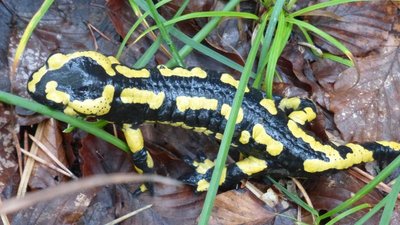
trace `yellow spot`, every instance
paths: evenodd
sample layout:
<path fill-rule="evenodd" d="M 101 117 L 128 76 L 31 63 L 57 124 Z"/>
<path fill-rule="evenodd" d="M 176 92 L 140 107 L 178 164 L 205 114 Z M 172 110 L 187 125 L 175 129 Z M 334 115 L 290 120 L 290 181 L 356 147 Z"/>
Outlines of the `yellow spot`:
<path fill-rule="evenodd" d="M 301 103 L 301 99 L 297 97 L 294 97 L 290 98 L 284 98 L 280 101 L 279 106 L 279 108 L 283 110 L 287 109 L 291 109 L 295 110 L 298 109 L 298 108 Z"/>
<path fill-rule="evenodd" d="M 189 70 L 179 67 L 172 69 L 167 68 L 166 66 L 160 65 L 156 67 L 160 70 L 161 75 L 169 77 L 171 76 L 186 77 L 192 77 L 205 78 L 207 77 L 207 73 L 205 71 L 198 67 L 195 67 L 190 70 Z"/>
<path fill-rule="evenodd" d="M 214 133 L 213 131 L 207 130 L 203 132 L 205 135 L 210 135 Z"/>
<path fill-rule="evenodd" d="M 36 84 L 40 82 L 41 78 L 44 76 L 47 71 L 45 66 L 44 66 L 39 69 L 39 70 L 32 74 L 32 79 L 29 83 L 28 81 L 28 90 L 32 93 L 34 93 L 36 90 Z"/>
<path fill-rule="evenodd" d="M 219 184 L 220 185 L 225 182 L 227 173 L 227 169 L 228 168 L 224 167 L 222 172 Z"/>
<path fill-rule="evenodd" d="M 267 133 L 264 128 L 262 124 L 257 124 L 253 127 L 252 136 L 254 140 L 254 141 L 260 144 L 262 144 L 266 146 L 266 151 L 272 156 L 276 156 L 280 154 L 283 150 L 283 144 L 280 142 L 274 139 L 269 135 Z"/>
<path fill-rule="evenodd" d="M 223 134 L 221 133 L 216 133 L 215 136 L 215 138 L 221 140 L 223 138 Z"/>
<path fill-rule="evenodd" d="M 352 153 L 347 153 L 345 158 L 342 158 L 338 151 L 330 145 L 326 145 L 317 140 L 312 136 L 308 134 L 293 121 L 289 119 L 288 124 L 288 128 L 296 138 L 301 138 L 305 142 L 309 144 L 312 150 L 324 153 L 329 160 L 330 161 L 326 161 L 318 159 L 308 159 L 304 161 L 303 165 L 305 171 L 312 173 L 325 171 L 331 169 L 337 169 L 339 170 L 347 168 L 359 163 L 372 161 L 373 157 L 372 152 L 364 148 L 360 145 L 354 144 L 347 144 L 346 146 L 352 149 Z"/>
<path fill-rule="evenodd" d="M 183 112 L 189 109 L 194 110 L 199 110 L 203 109 L 208 110 L 216 110 L 218 105 L 218 100 L 216 99 L 208 99 L 204 97 L 192 97 L 182 96 L 178 96 L 176 99 L 176 104 L 179 111 Z"/>
<path fill-rule="evenodd" d="M 148 190 L 145 184 L 141 184 L 139 188 L 141 192 L 146 192 Z"/>
<path fill-rule="evenodd" d="M 201 179 L 201 180 L 197 182 L 197 186 L 196 190 L 197 192 L 201 192 L 206 191 L 209 187 L 209 182 L 207 180 L 203 179 Z M 221 177 L 219 184 L 220 185 L 225 182 L 226 179 L 227 169 L 228 168 L 224 167 L 222 172 Z"/>
<path fill-rule="evenodd" d="M 236 162 L 236 165 L 240 168 L 242 172 L 250 176 L 251 175 L 261 172 L 267 168 L 267 162 L 264 160 L 259 159 L 252 156 L 249 157 L 244 159 L 238 162 Z"/>
<path fill-rule="evenodd" d="M 144 147 L 144 143 L 142 134 L 140 130 L 141 129 L 133 129 L 130 124 L 123 124 L 123 126 L 122 130 L 124 133 L 126 141 L 130 149 L 133 153 L 135 153 L 143 149 Z"/>
<path fill-rule="evenodd" d="M 51 81 L 46 84 L 45 92 L 46 94 L 46 99 L 50 100 L 56 103 L 60 103 L 64 105 L 66 105 L 69 103 L 70 99 L 70 95 L 64 92 L 57 90 L 58 83 L 55 81 Z"/>
<path fill-rule="evenodd" d="M 204 179 L 201 179 L 201 180 L 197 182 L 197 186 L 196 190 L 197 192 L 201 192 L 206 191 L 209 187 L 209 182 Z"/>
<path fill-rule="evenodd" d="M 223 104 L 221 108 L 221 113 L 225 118 L 227 121 L 229 118 L 229 117 L 231 110 L 231 106 L 230 106 L 227 104 Z M 238 114 L 236 122 L 236 124 L 240 123 L 243 119 L 244 115 L 243 110 L 244 109 L 240 108 Z"/>
<path fill-rule="evenodd" d="M 239 81 L 234 78 L 234 77 L 229 74 L 225 73 L 223 73 L 220 78 L 220 80 L 224 83 L 228 84 L 236 88 L 237 89 L 238 89 L 239 83 Z M 248 87 L 246 87 L 245 90 L 246 93 L 250 91 Z"/>
<path fill-rule="evenodd" d="M 72 116 L 76 116 L 79 114 L 76 112 L 75 111 L 72 107 L 68 106 L 64 109 L 64 110 L 63 112 L 68 115 Z"/>
<path fill-rule="evenodd" d="M 260 105 L 264 107 L 271 115 L 276 115 L 277 113 L 277 107 L 276 109 L 275 102 L 271 99 L 263 99 L 260 101 Z"/>
<path fill-rule="evenodd" d="M 129 68 L 125 66 L 119 65 L 118 64 L 115 68 L 119 73 L 128 78 L 148 78 L 150 77 L 150 73 L 149 70 L 145 69 L 138 70 Z"/>
<path fill-rule="evenodd" d="M 202 162 L 193 161 L 195 162 L 193 162 L 193 166 L 196 167 L 196 172 L 200 174 L 204 174 L 210 169 L 214 167 L 214 162 L 210 161 L 212 160 L 207 159 Z"/>
<path fill-rule="evenodd" d="M 143 170 L 134 165 L 134 167 L 135 171 L 139 174 L 143 174 L 144 173 Z"/>
<path fill-rule="evenodd" d="M 108 75 L 113 76 L 116 74 L 111 65 L 116 62 L 114 61 L 116 60 L 109 60 L 111 59 L 105 56 L 100 53 L 93 51 L 83 51 L 81 52 L 77 52 L 70 54 L 66 54 L 66 55 L 59 53 L 57 53 L 49 57 L 48 61 L 47 59 L 48 70 L 55 70 L 60 69 L 63 65 L 67 63 L 73 59 L 83 57 L 87 57 L 93 60 L 99 64 L 105 71 Z"/>
<path fill-rule="evenodd" d="M 251 135 L 249 131 L 245 130 L 241 132 L 241 137 L 240 135 L 239 142 L 241 142 L 243 144 L 247 144 L 249 142 L 250 138 Z"/>
<path fill-rule="evenodd" d="M 152 158 L 149 152 L 147 150 L 146 152 L 147 156 L 146 157 L 146 163 L 148 168 L 152 168 L 154 167 L 154 163 Z"/>
<path fill-rule="evenodd" d="M 391 141 L 377 141 L 377 143 L 386 147 L 388 147 L 394 150 L 395 151 L 400 151 L 400 143 Z"/>
<path fill-rule="evenodd" d="M 194 131 L 200 133 L 202 133 L 208 130 L 207 129 L 206 127 L 194 127 Z"/>
<path fill-rule="evenodd" d="M 139 104 L 148 104 L 151 109 L 157 109 L 162 105 L 165 98 L 165 93 L 163 92 L 157 93 L 157 94 L 151 91 L 146 90 L 142 90 L 135 88 L 127 88 L 123 90 L 122 91 L 120 97 L 122 102 L 128 104 L 134 103 Z"/>
<path fill-rule="evenodd" d="M 112 85 L 106 85 L 102 93 L 102 96 L 95 99 L 87 99 L 83 101 L 74 100 L 74 101 L 69 103 L 68 106 L 72 108 L 77 112 L 86 115 L 94 115 L 99 116 L 107 114 L 110 111 L 111 107 L 111 103 L 113 100 L 114 93 L 115 89 Z"/>
<path fill-rule="evenodd" d="M 292 120 L 302 125 L 304 125 L 306 121 L 310 122 L 314 119 L 316 118 L 316 114 L 311 107 L 307 107 L 302 111 L 294 111 L 291 113 L 290 113 L 288 117 Z"/>

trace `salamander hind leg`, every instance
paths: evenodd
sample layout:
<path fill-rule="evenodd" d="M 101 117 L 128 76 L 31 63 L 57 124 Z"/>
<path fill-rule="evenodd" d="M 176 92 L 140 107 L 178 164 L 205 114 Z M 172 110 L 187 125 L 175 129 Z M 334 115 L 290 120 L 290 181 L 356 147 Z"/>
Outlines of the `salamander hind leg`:
<path fill-rule="evenodd" d="M 258 174 L 266 172 L 268 166 L 266 161 L 261 159 L 256 158 L 252 156 L 248 157 L 235 163 L 233 163 L 224 168 L 221 177 L 219 185 L 223 189 L 231 188 L 242 180 Z M 195 171 L 193 173 L 187 174 L 180 178 L 183 182 L 196 188 L 196 192 L 200 192 L 207 191 L 209 187 L 209 182 L 210 182 L 214 167 L 214 162 L 209 159 L 205 159 L 201 161 L 192 161 L 190 162 Z"/>
<path fill-rule="evenodd" d="M 126 139 L 128 145 L 133 155 L 132 154 L 135 169 L 139 174 L 148 173 L 154 173 L 154 165 L 153 160 L 151 156 L 144 146 L 144 142 L 142 134 L 139 128 L 134 128 L 129 124 L 124 124 L 122 130 Z M 140 186 L 139 190 L 135 192 L 143 192 L 147 190 L 151 192 L 154 190 L 152 184 L 147 183 Z"/>

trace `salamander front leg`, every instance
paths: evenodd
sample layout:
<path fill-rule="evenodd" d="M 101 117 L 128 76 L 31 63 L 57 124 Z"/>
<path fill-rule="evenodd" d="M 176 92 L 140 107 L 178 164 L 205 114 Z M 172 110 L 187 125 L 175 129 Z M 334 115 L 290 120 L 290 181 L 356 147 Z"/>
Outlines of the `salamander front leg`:
<path fill-rule="evenodd" d="M 153 160 L 151 156 L 148 151 L 144 147 L 144 142 L 142 134 L 139 128 L 134 128 L 129 124 L 123 124 L 122 130 L 125 136 L 126 141 L 133 155 L 132 154 L 135 169 L 139 174 L 148 173 L 154 173 L 154 165 Z M 142 192 L 149 190 L 152 192 L 152 185 L 147 183 L 145 185 L 141 185 L 140 190 Z"/>

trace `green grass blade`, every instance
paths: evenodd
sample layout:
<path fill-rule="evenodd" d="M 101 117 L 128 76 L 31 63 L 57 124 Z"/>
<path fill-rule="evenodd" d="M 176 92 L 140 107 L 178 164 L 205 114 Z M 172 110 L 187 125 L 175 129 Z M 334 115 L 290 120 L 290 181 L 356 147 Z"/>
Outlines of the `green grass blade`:
<path fill-rule="evenodd" d="M 193 48 L 205 55 L 206 55 L 212 58 L 229 67 L 242 72 L 244 67 L 221 54 L 206 46 L 200 43 L 199 42 L 208 34 L 208 30 L 213 28 L 213 26 L 217 24 L 219 18 L 212 18 L 210 22 L 205 25 L 201 31 L 196 34 L 193 38 L 188 37 L 188 36 L 177 29 L 171 26 L 171 34 L 184 43 L 185 45 L 179 52 L 182 57 L 187 56 Z M 140 0 L 134 1 L 143 9 L 141 10 L 147 11 L 147 5 Z M 234 7 L 235 1 L 231 1 L 227 4 L 223 10 L 229 10 Z M 169 66 L 175 66 L 170 62 L 165 65 Z M 135 68 L 146 65 L 141 65 L 135 64 Z M 254 77 L 253 71 L 250 75 Z"/>
<path fill-rule="evenodd" d="M 314 215 L 317 216 L 319 215 L 317 211 L 313 208 L 310 206 L 296 195 L 292 193 L 276 181 L 270 177 L 267 178 L 281 191 L 291 200 L 301 207 L 309 212 Z"/>
<path fill-rule="evenodd" d="M 155 7 L 152 1 L 153 0 L 146 0 L 153 18 L 154 19 L 159 30 L 162 38 L 169 47 L 170 50 L 172 54 L 173 58 L 177 63 L 180 67 L 184 67 L 184 63 L 177 50 L 174 43 L 172 41 L 166 28 L 162 22 L 160 16 Z"/>
<path fill-rule="evenodd" d="M 279 17 L 279 19 L 278 26 L 276 32 L 270 51 L 269 57 L 268 60 L 268 65 L 266 71 L 266 75 L 265 84 L 266 90 L 265 90 L 268 98 L 272 98 L 272 89 L 275 71 L 279 57 L 282 52 L 284 46 L 285 46 L 292 28 L 291 26 L 287 26 L 286 22 L 283 11 Z"/>
<path fill-rule="evenodd" d="M 250 13 L 242 12 L 219 11 L 208 11 L 206 12 L 197 12 L 186 14 L 177 18 L 172 19 L 164 22 L 164 26 L 167 26 L 175 24 L 186 20 L 198 18 L 213 17 L 235 17 L 239 18 L 248 19 L 258 20 L 259 18 L 255 15 Z M 151 26 L 142 33 L 134 42 L 136 42 L 150 32 L 155 30 L 159 27 L 155 26 Z"/>
<path fill-rule="evenodd" d="M 272 10 L 271 14 L 265 34 L 265 35 L 262 46 L 260 57 L 260 59 L 265 59 L 269 50 L 273 35 L 274 35 L 276 26 L 278 21 L 278 18 L 281 14 L 285 1 L 286 0 L 277 0 Z M 264 69 L 265 65 L 263 65 L 264 60 L 259 60 L 257 70 L 257 72 L 265 70 Z"/>
<path fill-rule="evenodd" d="M 135 68 L 141 68 L 145 67 L 148 63 L 154 56 L 158 50 L 161 44 L 161 39 L 159 36 L 138 60 L 137 60 L 133 66 Z M 187 6 L 190 1 L 191 0 L 185 0 L 178 10 L 174 16 L 174 18 L 180 16 L 183 12 L 184 10 Z M 165 20 L 160 14 L 160 18 L 162 21 L 166 21 Z M 167 27 L 168 32 L 170 31 L 171 27 Z"/>
<path fill-rule="evenodd" d="M 134 64 L 132 67 L 138 69 L 146 67 L 146 66 L 148 63 L 154 56 L 158 50 L 161 44 L 161 37 L 157 37 L 157 38 L 152 44 L 145 52 Z"/>
<path fill-rule="evenodd" d="M 13 60 L 13 64 L 11 69 L 11 73 L 13 76 L 16 72 L 19 63 L 19 59 L 21 58 L 25 48 L 33 31 L 34 30 L 41 19 L 47 11 L 54 1 L 55 0 L 45 0 L 39 9 L 34 15 L 30 21 L 29 22 L 25 30 L 17 47 L 17 49 Z"/>
<path fill-rule="evenodd" d="M 128 32 L 125 36 L 117 52 L 116 57 L 118 59 L 119 59 L 126 44 L 129 39 L 133 33 L 136 29 L 142 22 L 150 13 L 148 10 L 141 16 L 140 16 L 132 26 Z M 138 9 L 135 1 L 131 0 L 129 0 L 129 2 L 134 12 L 136 12 L 140 10 Z M 162 1 L 161 1 L 155 5 L 155 8 L 157 8 L 171 1 L 172 0 L 164 0 Z M 139 13 L 134 13 L 137 14 Z"/>
<path fill-rule="evenodd" d="M 230 59 L 219 53 L 200 43 L 217 25 L 221 18 L 215 17 L 210 20 L 193 38 L 188 37 L 188 36 L 177 29 L 171 26 L 171 34 L 186 45 L 179 51 L 180 57 L 185 57 L 191 52 L 193 48 L 202 53 L 236 70 L 241 71 L 243 70 L 243 67 Z M 228 11 L 233 9 L 239 2 L 239 0 L 233 0 L 229 1 L 223 9 L 223 11 Z M 143 0 L 137 0 L 136 3 L 141 7 L 143 11 L 148 11 L 147 5 L 145 4 Z M 169 61 L 166 65 L 173 68 L 174 64 L 173 61 Z M 253 77 L 254 75 L 252 72 L 251 74 Z M 165 19 L 162 20 L 165 21 Z"/>
<path fill-rule="evenodd" d="M 232 60 L 217 52 L 199 43 L 198 43 L 191 38 L 177 30 L 173 30 L 174 36 L 187 45 L 190 46 L 203 54 L 208 56 L 211 58 L 216 60 L 225 65 L 229 66 L 229 67 L 241 72 L 243 71 L 243 66 L 240 65 Z M 254 72 L 250 74 L 254 76 Z"/>
<path fill-rule="evenodd" d="M 203 39 L 204 40 L 207 35 L 217 26 L 219 22 L 222 18 L 220 17 L 214 17 L 192 38 L 194 42 L 200 43 Z M 230 11 L 234 9 L 240 2 L 240 0 L 231 0 L 227 2 L 222 11 Z M 186 44 L 186 45 L 182 47 L 179 51 L 179 54 L 184 58 L 192 51 L 193 47 L 189 45 Z M 170 67 L 174 65 L 172 61 L 169 61 L 169 62 L 165 64 Z"/>
<path fill-rule="evenodd" d="M 109 143 L 126 152 L 130 152 L 129 148 L 125 142 L 117 138 L 103 130 L 88 122 L 77 118 L 69 116 L 61 112 L 52 109 L 46 106 L 40 104 L 20 97 L 6 92 L 0 91 L 0 101 L 8 104 L 15 105 L 19 106 L 30 110 L 56 119 L 70 124 L 75 127 L 77 127 L 87 132 L 99 137 L 105 141 Z"/>
<path fill-rule="evenodd" d="M 258 50 L 262 37 L 267 19 L 264 15 L 260 28 L 260 32 L 256 36 L 254 40 L 253 45 L 250 50 L 239 84 L 238 89 L 233 100 L 232 109 L 224 131 L 224 133 L 215 163 L 214 169 L 210 183 L 210 188 L 207 193 L 203 208 L 200 217 L 199 224 L 204 225 L 208 224 L 215 198 L 217 192 L 222 171 L 225 166 L 226 159 L 228 154 L 236 123 L 237 116 L 244 97 L 244 92 L 250 77 L 250 72 L 252 69 Z"/>
<path fill-rule="evenodd" d="M 393 186 L 392 187 L 392 191 L 388 194 L 388 198 L 379 224 L 382 225 L 390 224 L 393 213 L 393 211 L 397 201 L 397 197 L 400 191 L 400 176 L 398 176 Z"/>
<path fill-rule="evenodd" d="M 332 225 L 338 222 L 342 219 L 361 210 L 367 208 L 372 207 L 369 204 L 366 203 L 359 205 L 352 208 L 338 215 L 334 218 L 325 224 L 328 225 Z"/>
<path fill-rule="evenodd" d="M 330 0 L 332 1 L 323 2 L 309 6 L 305 8 L 299 10 L 288 15 L 288 16 L 293 18 L 294 17 L 299 16 L 312 11 L 328 7 L 342 4 L 354 2 L 367 1 L 371 1 L 369 0 Z"/>
<path fill-rule="evenodd" d="M 335 208 L 320 216 L 320 220 L 330 217 L 338 213 L 347 208 L 353 204 L 371 191 L 377 185 L 381 182 L 393 172 L 396 168 L 400 167 L 400 156 L 399 156 L 393 161 L 385 168 L 371 181 L 357 192 L 353 197 L 347 200 Z"/>
<path fill-rule="evenodd" d="M 324 58 L 340 63 L 349 67 L 352 67 L 354 65 L 352 61 L 347 59 L 341 58 L 343 57 L 338 56 L 328 53 L 323 53 L 321 57 Z"/>
<path fill-rule="evenodd" d="M 310 24 L 306 22 L 302 21 L 292 18 L 288 17 L 290 18 L 287 18 L 287 22 L 292 23 L 300 27 L 302 27 L 313 32 L 323 38 L 331 44 L 333 45 L 341 51 L 352 61 L 352 62 L 354 66 L 354 57 L 351 52 L 347 49 L 347 47 L 333 37 L 327 33 Z"/>
<path fill-rule="evenodd" d="M 377 204 L 367 213 L 357 221 L 354 225 L 361 225 L 368 221 L 370 218 L 381 210 L 389 199 L 387 194 L 387 196 L 384 198 Z"/>
<path fill-rule="evenodd" d="M 334 55 L 329 53 L 323 53 L 321 54 L 317 52 L 314 48 L 310 48 L 314 55 L 324 58 L 340 63 L 349 67 L 352 67 L 353 65 L 352 61 L 343 58 L 339 56 Z M 314 46 L 314 43 L 312 39 L 305 28 L 299 26 L 299 28 L 303 34 L 306 39 L 307 43 L 313 46 Z"/>

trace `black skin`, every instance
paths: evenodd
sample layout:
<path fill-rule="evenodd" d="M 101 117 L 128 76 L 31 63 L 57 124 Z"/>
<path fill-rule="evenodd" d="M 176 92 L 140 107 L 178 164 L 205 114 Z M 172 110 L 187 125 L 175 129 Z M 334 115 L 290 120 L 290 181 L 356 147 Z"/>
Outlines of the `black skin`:
<path fill-rule="evenodd" d="M 50 71 L 43 77 L 37 86 L 35 93 L 30 93 L 34 100 L 59 110 L 63 110 L 66 106 L 46 100 L 45 89 L 47 82 L 55 80 L 60 84 L 56 89 L 70 94 L 71 101 L 97 98 L 102 95 L 104 85 L 111 85 L 116 88 L 110 111 L 105 115 L 97 117 L 118 124 L 132 124 L 133 127 L 137 127 L 146 121 L 169 122 L 184 122 L 187 126 L 198 127 L 206 127 L 214 133 L 223 133 L 227 121 L 219 111 L 205 110 L 187 110 L 183 113 L 177 109 L 175 99 L 179 96 L 200 96 L 211 99 L 218 99 L 218 109 L 224 104 L 231 105 L 236 89 L 232 86 L 220 81 L 221 74 L 214 71 L 207 71 L 207 78 L 173 76 L 169 77 L 162 76 L 157 68 L 150 69 L 151 74 L 150 78 L 128 78 L 120 74 L 110 77 L 96 61 L 86 57 L 80 57 L 70 61 L 58 70 Z M 328 157 L 323 153 L 312 149 L 309 144 L 294 136 L 287 126 L 289 113 L 294 110 L 300 110 L 309 107 L 316 111 L 314 103 L 307 99 L 301 99 L 301 103 L 298 109 L 278 110 L 277 115 L 272 115 L 264 108 L 260 106 L 259 102 L 266 97 L 261 91 L 250 88 L 250 92 L 245 93 L 242 106 L 244 114 L 243 121 L 236 126 L 231 144 L 245 156 L 252 156 L 267 162 L 268 169 L 259 173 L 263 173 L 283 176 L 306 177 L 311 175 L 303 169 L 303 162 L 307 159 L 317 159 L 329 161 Z M 134 87 L 144 90 L 150 90 L 156 93 L 165 92 L 165 99 L 162 106 L 158 109 L 152 109 L 146 104 L 124 104 L 119 97 L 123 89 Z M 239 140 L 241 131 L 246 130 L 250 132 L 253 126 L 258 123 L 262 125 L 271 137 L 283 144 L 284 148 L 281 154 L 274 156 L 269 155 L 265 150 L 266 146 L 257 143 L 251 138 L 248 144 L 242 144 Z M 372 151 L 375 159 L 390 159 L 400 153 L 374 142 L 361 145 Z M 228 165 L 227 180 L 222 186 L 231 186 L 248 177 L 236 164 Z M 188 183 L 195 186 L 200 179 L 210 180 L 212 168 L 205 174 L 193 173 L 182 178 Z M 345 146 L 337 146 L 330 143 L 323 143 L 330 145 L 337 150 L 342 157 L 353 151 Z M 144 155 L 137 155 L 135 161 L 136 166 L 144 163 Z M 274 99 L 276 107 L 283 98 L 276 96 Z"/>

